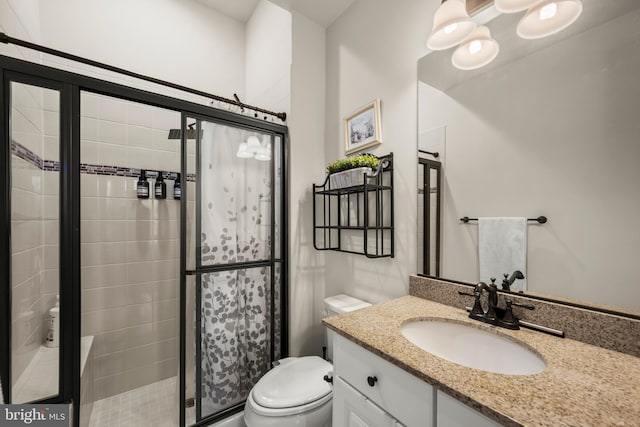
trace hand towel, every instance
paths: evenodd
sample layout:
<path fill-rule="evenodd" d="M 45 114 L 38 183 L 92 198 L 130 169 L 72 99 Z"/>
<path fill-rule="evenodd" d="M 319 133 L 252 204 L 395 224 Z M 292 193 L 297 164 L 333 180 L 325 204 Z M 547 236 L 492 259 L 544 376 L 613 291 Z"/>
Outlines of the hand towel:
<path fill-rule="evenodd" d="M 500 290 L 505 273 L 510 276 L 515 270 L 519 270 L 524 274 L 525 279 L 515 281 L 511 287 L 512 291 L 527 290 L 526 280 L 527 276 L 526 268 L 527 248 L 527 219 L 523 217 L 487 217 L 478 219 L 479 247 L 479 264 L 480 280 L 489 284 L 492 277 L 496 277 L 496 284 Z"/>

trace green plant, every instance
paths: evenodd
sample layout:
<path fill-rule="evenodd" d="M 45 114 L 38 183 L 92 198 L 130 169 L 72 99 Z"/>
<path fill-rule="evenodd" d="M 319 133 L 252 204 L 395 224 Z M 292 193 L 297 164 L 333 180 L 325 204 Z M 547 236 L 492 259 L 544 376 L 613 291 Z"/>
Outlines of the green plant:
<path fill-rule="evenodd" d="M 327 170 L 329 174 L 340 172 L 346 170 L 362 167 L 369 167 L 373 169 L 377 168 L 380 162 L 380 160 L 375 156 L 371 154 L 363 154 L 355 156 L 349 157 L 345 159 L 341 159 L 331 163 L 327 166 Z"/>

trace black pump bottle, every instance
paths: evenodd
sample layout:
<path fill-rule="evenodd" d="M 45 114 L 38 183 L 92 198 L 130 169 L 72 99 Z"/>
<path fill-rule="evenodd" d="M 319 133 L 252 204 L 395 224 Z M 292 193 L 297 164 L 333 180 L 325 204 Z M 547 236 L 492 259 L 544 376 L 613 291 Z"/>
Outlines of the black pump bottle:
<path fill-rule="evenodd" d="M 147 180 L 146 176 L 146 172 L 145 170 L 141 170 L 138 182 L 137 183 L 137 197 L 141 199 L 148 199 L 149 197 L 149 183 Z"/>
<path fill-rule="evenodd" d="M 178 200 L 180 200 L 182 195 L 181 186 L 181 177 L 180 173 L 177 173 L 177 176 L 174 182 L 173 191 L 173 199 Z"/>
<path fill-rule="evenodd" d="M 158 171 L 158 174 L 155 182 L 154 189 L 154 194 L 156 199 L 166 199 L 166 183 L 165 183 L 162 175 L 162 171 Z"/>

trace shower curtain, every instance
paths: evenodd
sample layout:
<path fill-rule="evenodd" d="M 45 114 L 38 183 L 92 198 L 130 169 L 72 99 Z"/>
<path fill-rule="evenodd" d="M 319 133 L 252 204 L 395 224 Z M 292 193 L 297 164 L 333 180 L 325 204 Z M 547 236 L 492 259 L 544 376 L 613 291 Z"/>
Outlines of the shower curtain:
<path fill-rule="evenodd" d="M 206 416 L 232 406 L 244 400 L 253 385 L 269 368 L 271 339 L 270 322 L 271 275 L 270 266 L 229 270 L 201 275 L 201 381 L 202 415 Z M 269 137 L 229 126 L 203 122 L 200 158 L 201 205 L 201 264 L 205 266 L 265 260 L 270 259 L 271 189 L 271 162 L 236 157 L 237 148 L 250 134 L 262 139 Z"/>

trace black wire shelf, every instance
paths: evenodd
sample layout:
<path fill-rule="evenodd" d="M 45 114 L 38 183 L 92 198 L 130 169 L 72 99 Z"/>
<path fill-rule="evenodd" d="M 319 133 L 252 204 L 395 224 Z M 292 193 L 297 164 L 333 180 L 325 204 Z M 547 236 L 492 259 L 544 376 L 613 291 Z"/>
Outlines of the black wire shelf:
<path fill-rule="evenodd" d="M 372 174 L 363 173 L 361 184 L 345 187 L 333 188 L 329 174 L 322 185 L 313 184 L 313 205 L 314 249 L 324 251 L 328 250 L 340 252 L 363 255 L 369 258 L 394 257 L 394 220 L 393 197 L 393 152 L 379 158 L 381 162 Z"/>

